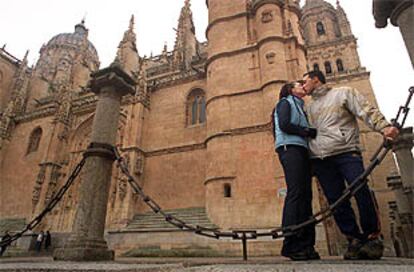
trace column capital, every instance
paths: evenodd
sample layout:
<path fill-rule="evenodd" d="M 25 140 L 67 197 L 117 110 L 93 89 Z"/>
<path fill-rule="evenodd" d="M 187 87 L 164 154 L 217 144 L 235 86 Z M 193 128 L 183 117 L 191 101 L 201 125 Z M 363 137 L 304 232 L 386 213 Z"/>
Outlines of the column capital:
<path fill-rule="evenodd" d="M 115 62 L 108 67 L 100 70 L 96 72 L 91 75 L 92 78 L 89 83 L 89 88 L 90 86 L 92 93 L 99 94 L 103 88 L 107 87 L 111 87 L 122 96 L 129 94 L 135 94 L 135 87 L 137 83 Z"/>
<path fill-rule="evenodd" d="M 395 26 L 399 26 L 398 19 L 403 11 L 404 11 L 409 8 L 413 8 L 414 2 L 414 0 L 404 0 L 397 2 L 396 6 L 395 6 L 390 15 L 390 19 L 391 23 Z"/>
<path fill-rule="evenodd" d="M 398 26 L 398 17 L 400 16 L 401 12 L 405 10 L 414 4 L 414 0 L 399 0 L 389 1 L 377 0 L 373 0 L 373 13 L 375 20 L 375 26 L 378 28 L 383 28 L 387 26 L 388 22 L 387 22 L 390 17 L 391 22 L 394 26 Z"/>
<path fill-rule="evenodd" d="M 399 136 L 395 141 L 393 144 L 393 152 L 403 149 L 411 150 L 413 148 L 414 144 L 414 140 L 413 127 L 409 127 L 402 129 Z"/>

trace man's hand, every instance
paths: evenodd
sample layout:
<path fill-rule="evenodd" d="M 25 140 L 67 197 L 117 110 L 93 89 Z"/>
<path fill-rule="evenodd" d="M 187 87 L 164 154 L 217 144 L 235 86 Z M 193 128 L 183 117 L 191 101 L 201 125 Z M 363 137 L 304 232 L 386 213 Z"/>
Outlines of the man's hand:
<path fill-rule="evenodd" d="M 398 128 L 393 126 L 389 126 L 389 127 L 384 128 L 383 133 L 384 137 L 388 140 L 394 141 L 396 138 L 399 134 L 399 130 Z"/>

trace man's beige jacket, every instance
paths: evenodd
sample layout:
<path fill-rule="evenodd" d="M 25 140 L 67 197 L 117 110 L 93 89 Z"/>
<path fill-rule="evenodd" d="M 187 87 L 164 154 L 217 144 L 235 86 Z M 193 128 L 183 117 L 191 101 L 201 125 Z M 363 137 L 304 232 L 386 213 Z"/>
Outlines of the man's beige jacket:
<path fill-rule="evenodd" d="M 359 129 L 358 125 L 357 118 L 361 119 L 370 128 L 375 131 L 380 132 L 390 124 L 381 113 L 378 108 L 372 105 L 354 88 L 346 87 L 330 88 L 324 85 L 314 90 L 311 95 L 313 97 L 306 107 L 310 125 L 318 130 L 316 139 L 310 139 L 309 144 L 312 158 L 323 158 L 351 151 L 360 151 Z"/>

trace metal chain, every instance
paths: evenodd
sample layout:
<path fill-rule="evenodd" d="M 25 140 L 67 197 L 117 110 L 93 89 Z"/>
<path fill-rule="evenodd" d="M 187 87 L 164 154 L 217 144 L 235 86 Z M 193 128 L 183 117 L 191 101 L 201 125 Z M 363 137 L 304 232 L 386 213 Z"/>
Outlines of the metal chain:
<path fill-rule="evenodd" d="M 243 241 L 256 239 L 259 237 L 264 237 L 268 236 L 275 239 L 294 235 L 302 229 L 310 225 L 315 225 L 323 221 L 334 214 L 335 209 L 345 201 L 350 199 L 353 196 L 368 182 L 367 178 L 372 172 L 384 159 L 392 146 L 391 141 L 385 140 L 374 154 L 364 172 L 351 183 L 346 189 L 340 198 L 323 210 L 315 214 L 307 220 L 299 224 L 285 227 L 279 227 L 267 232 L 261 232 L 256 230 L 223 232 L 217 229 L 203 227 L 198 225 L 193 226 L 174 216 L 165 212 L 152 198 L 145 194 L 142 188 L 131 174 L 126 163 L 115 146 L 114 151 L 118 166 L 127 177 L 129 182 L 135 193 L 139 195 L 147 205 L 151 208 L 154 213 L 162 215 L 166 221 L 180 229 L 194 232 L 195 234 L 215 239 L 226 238 L 230 238 Z M 396 118 L 392 120 L 392 125 L 402 128 L 408 115 L 410 102 L 414 92 L 414 86 L 409 89 L 409 95 L 405 105 L 400 107 Z M 402 123 L 397 123 L 402 113 Z"/>
<path fill-rule="evenodd" d="M 147 205 L 151 208 L 154 213 L 162 215 L 166 221 L 180 229 L 194 232 L 195 234 L 217 239 L 224 238 L 231 238 L 237 240 L 252 240 L 261 237 L 269 236 L 275 239 L 294 235 L 303 228 L 304 228 L 310 225 L 316 225 L 332 215 L 334 211 L 341 203 L 355 195 L 367 182 L 367 178 L 375 168 L 377 166 L 381 163 L 390 149 L 392 145 L 382 145 L 379 150 L 377 157 L 371 159 L 372 161 L 363 173 L 346 189 L 341 197 L 334 203 L 325 209 L 317 213 L 305 222 L 295 225 L 284 227 L 279 227 L 267 232 L 260 232 L 256 230 L 223 232 L 216 229 L 203 227 L 198 225 L 194 226 L 189 224 L 178 218 L 162 210 L 162 209 L 152 198 L 145 194 L 142 188 L 131 174 L 125 161 L 120 155 L 118 149 L 114 149 L 116 159 L 121 170 L 127 177 L 129 182 L 135 193 L 139 195 Z"/>
<path fill-rule="evenodd" d="M 77 164 L 66 182 L 59 190 L 54 196 L 47 204 L 45 208 L 29 223 L 19 232 L 10 237 L 10 238 L 0 242 L 0 247 L 7 246 L 11 244 L 14 241 L 22 237 L 27 231 L 32 230 L 38 225 L 39 225 L 45 216 L 50 213 L 63 197 L 64 195 L 74 182 L 75 179 L 79 174 L 85 163 L 86 159 L 84 156 L 81 161 Z"/>

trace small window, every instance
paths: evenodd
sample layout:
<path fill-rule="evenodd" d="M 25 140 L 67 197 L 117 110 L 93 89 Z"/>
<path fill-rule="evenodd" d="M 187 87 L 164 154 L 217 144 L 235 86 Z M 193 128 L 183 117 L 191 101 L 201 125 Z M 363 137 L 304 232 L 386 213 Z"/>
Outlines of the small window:
<path fill-rule="evenodd" d="M 230 198 L 232 197 L 231 186 L 230 184 L 224 184 L 224 197 L 226 198 Z"/>
<path fill-rule="evenodd" d="M 203 90 L 201 89 L 194 89 L 189 95 L 187 99 L 187 108 L 186 112 L 187 118 L 187 125 L 192 125 L 201 124 L 206 122 L 206 103 L 205 94 Z"/>
<path fill-rule="evenodd" d="M 325 30 L 324 26 L 322 22 L 317 22 L 316 28 L 317 30 L 318 35 L 325 35 Z"/>
<path fill-rule="evenodd" d="M 331 64 L 328 60 L 324 65 L 325 65 L 325 70 L 326 74 L 332 74 L 332 69 Z"/>
<path fill-rule="evenodd" d="M 319 66 L 316 62 L 313 66 L 313 70 L 315 71 L 319 71 L 320 69 L 319 70 Z"/>
<path fill-rule="evenodd" d="M 0 84 L 2 82 L 3 78 L 3 73 L 4 72 L 0 71 Z"/>
<path fill-rule="evenodd" d="M 42 135 L 42 130 L 39 126 L 38 128 L 34 129 L 31 134 L 29 138 L 29 141 L 27 149 L 27 154 L 34 152 L 35 152 L 38 150 L 40 142 Z"/>
<path fill-rule="evenodd" d="M 343 63 L 341 59 L 337 59 L 336 63 L 337 65 L 338 72 L 343 72 L 344 70 L 344 68 Z"/>
<path fill-rule="evenodd" d="M 199 103 L 199 123 L 204 123 L 206 120 L 206 101 L 204 96 L 202 96 L 201 98 L 200 96 Z"/>

